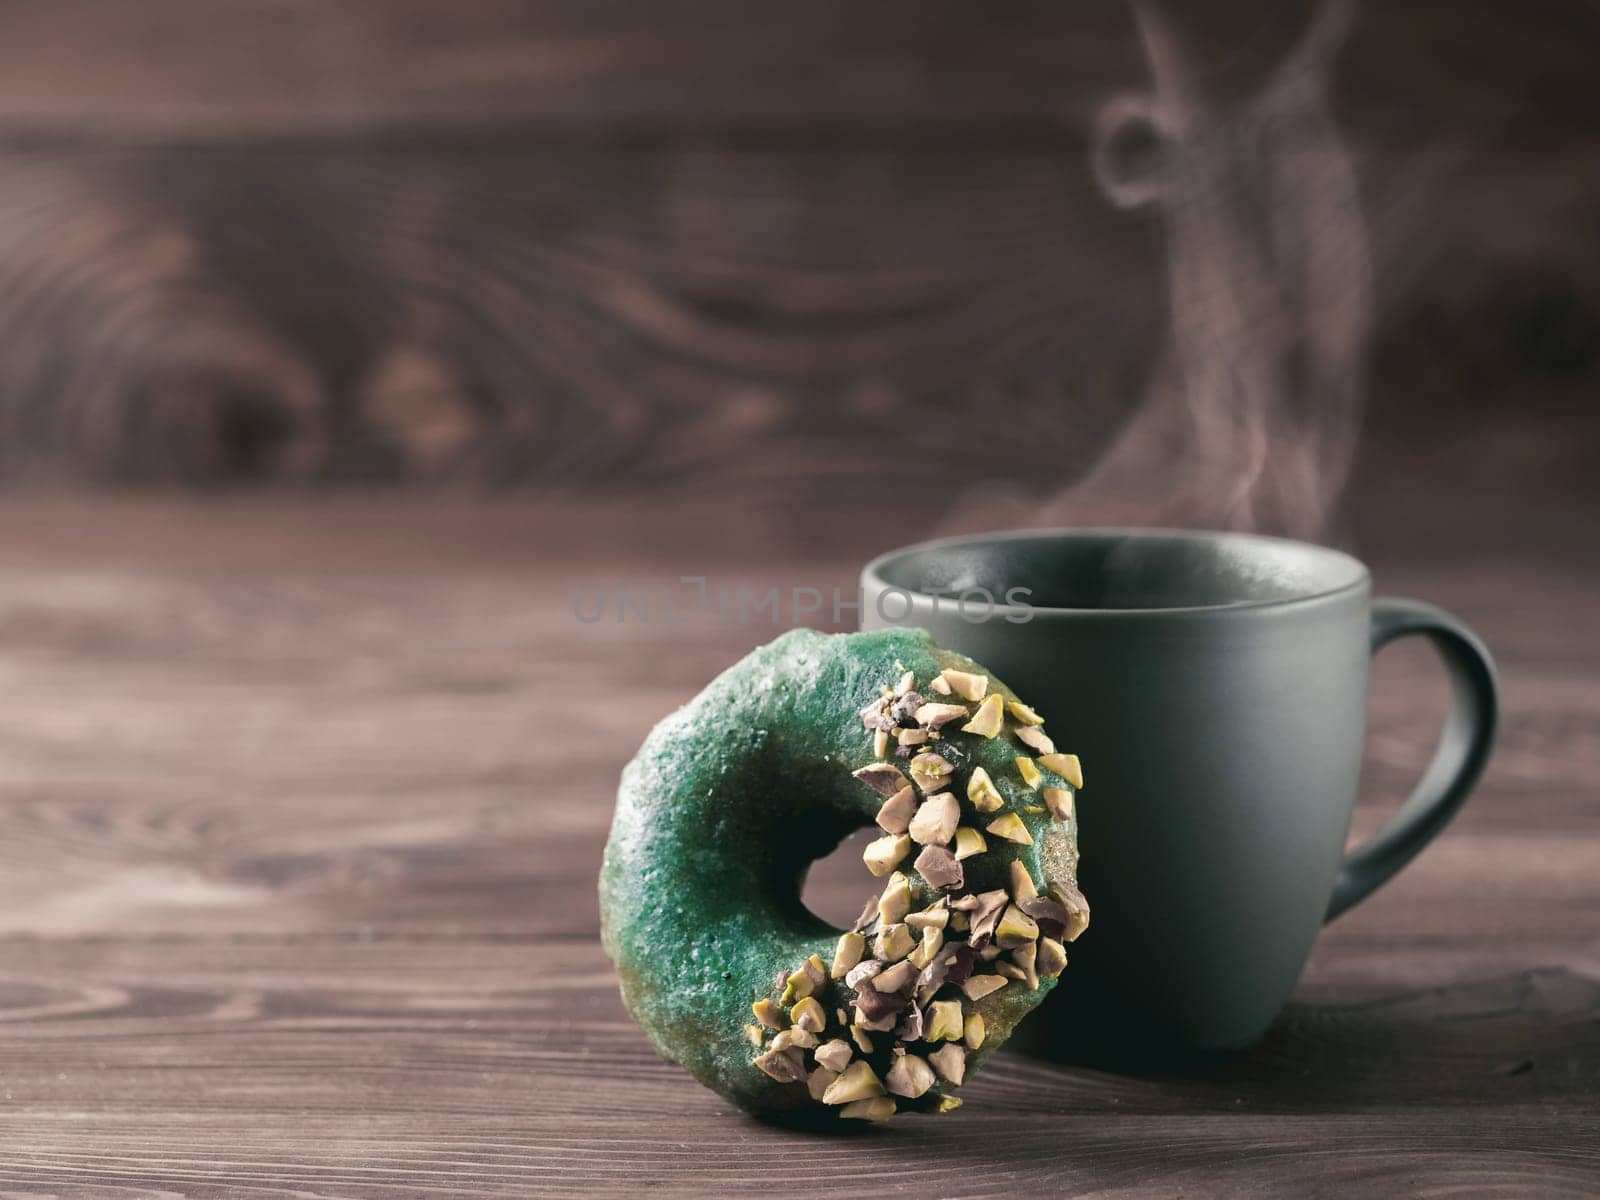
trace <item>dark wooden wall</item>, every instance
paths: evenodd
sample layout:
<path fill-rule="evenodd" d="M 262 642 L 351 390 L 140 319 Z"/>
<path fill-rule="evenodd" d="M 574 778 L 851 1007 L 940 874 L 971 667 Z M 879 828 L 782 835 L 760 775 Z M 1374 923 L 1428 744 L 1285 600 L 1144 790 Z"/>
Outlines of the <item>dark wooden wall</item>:
<path fill-rule="evenodd" d="M 1131 414 L 1167 325 L 1160 222 L 1107 204 L 1088 170 L 1092 123 L 1107 98 L 1149 84 L 1134 20 L 1124 5 L 509 3 L 74 0 L 0 5 L 0 477 L 148 483 L 448 480 L 559 493 L 696 496 L 710 505 L 824 503 L 924 513 L 927 463 L 950 464 L 947 480 L 1043 495 L 1081 474 Z M 1600 150 L 1591 64 L 1600 15 L 1577 0 L 1464 7 L 1432 1 L 1360 8 L 1332 78 L 1334 107 L 1358 161 L 1377 267 L 1377 370 L 1368 410 L 1375 463 L 1388 451 L 1415 465 L 1418 432 L 1447 429 L 1423 457 L 1442 478 L 1487 469 L 1498 484 L 1585 479 L 1600 342 Z M 1248 95 L 1292 43 L 1308 9 L 1229 2 L 1181 24 L 1206 85 L 1224 97 Z M 1504 455 L 1508 419 L 1520 454 Z"/>

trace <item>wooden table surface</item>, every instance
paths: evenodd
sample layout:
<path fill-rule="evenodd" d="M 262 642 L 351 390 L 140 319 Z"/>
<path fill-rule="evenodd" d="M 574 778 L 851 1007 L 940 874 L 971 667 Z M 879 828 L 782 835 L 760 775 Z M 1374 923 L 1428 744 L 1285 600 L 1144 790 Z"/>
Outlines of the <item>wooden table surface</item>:
<path fill-rule="evenodd" d="M 1592 1195 L 1600 1184 L 1600 836 L 1593 780 L 1600 767 L 1600 648 L 1593 635 L 1595 568 L 1504 557 L 1375 565 L 1379 585 L 1448 605 L 1479 628 L 1500 657 L 1507 696 L 1503 740 L 1485 783 L 1458 822 L 1397 881 L 1324 934 L 1289 1011 L 1261 1046 L 1205 1073 L 1127 1077 L 997 1055 L 958 1114 L 834 1138 L 764 1129 L 656 1057 L 624 1011 L 598 941 L 594 883 L 617 771 L 652 722 L 771 630 L 711 624 L 577 623 L 572 587 L 672 581 L 684 568 L 644 536 L 585 535 L 530 511 L 498 506 L 280 502 L 273 504 L 8 504 L 0 522 L 0 1196 L 391 1196 L 441 1194 L 928 1195 Z M 1426 652 L 1400 646 L 1379 663 L 1360 833 L 1372 828 L 1426 760 L 1444 691 Z M 698 554 L 692 565 L 734 585 L 828 585 L 849 580 L 855 545 L 813 562 Z"/>

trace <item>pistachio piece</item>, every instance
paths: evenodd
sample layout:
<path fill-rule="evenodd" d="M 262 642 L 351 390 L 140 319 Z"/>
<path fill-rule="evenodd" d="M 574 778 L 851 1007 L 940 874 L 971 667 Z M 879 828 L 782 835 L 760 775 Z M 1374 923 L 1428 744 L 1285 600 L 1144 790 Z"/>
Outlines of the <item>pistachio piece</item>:
<path fill-rule="evenodd" d="M 850 931 L 841 935 L 837 944 L 834 958 L 829 973 L 831 978 L 840 979 L 859 963 L 865 950 L 865 938 L 859 933 Z"/>
<path fill-rule="evenodd" d="M 858 1060 L 849 1064 L 826 1090 L 824 1096 L 824 1104 L 837 1105 L 884 1095 L 883 1085 L 866 1060 Z"/>
<path fill-rule="evenodd" d="M 931 795 L 943 789 L 946 785 L 946 778 L 954 771 L 954 764 L 941 755 L 928 751 L 917 754 L 910 762 L 909 767 L 912 780 L 924 795 Z"/>
<path fill-rule="evenodd" d="M 948 695 L 952 694 L 952 689 L 949 683 L 941 675 L 933 678 L 929 685 L 931 690 L 940 695 Z"/>
<path fill-rule="evenodd" d="M 790 1017 L 795 1028 L 813 1033 L 822 1031 L 826 1024 L 826 1012 L 816 998 L 809 996 L 800 1000 L 790 1011 Z"/>
<path fill-rule="evenodd" d="M 929 928 L 944 929 L 949 919 L 948 898 L 941 896 L 935 902 L 919 912 L 908 914 L 905 919 L 906 923 L 916 929 L 925 930 Z"/>
<path fill-rule="evenodd" d="M 892 727 L 893 723 L 888 714 L 882 698 L 870 702 L 860 710 L 859 715 L 866 730 L 886 730 Z"/>
<path fill-rule="evenodd" d="M 997 811 L 1003 806 L 1004 800 L 985 768 L 980 766 L 974 768 L 970 774 L 966 790 L 967 798 L 979 812 Z"/>
<path fill-rule="evenodd" d="M 889 733 L 885 730 L 879 729 L 874 732 L 873 741 L 873 752 L 875 757 L 881 759 L 889 753 Z"/>
<path fill-rule="evenodd" d="M 1042 978 L 1057 978 L 1068 964 L 1065 949 L 1061 942 L 1048 937 L 1042 937 L 1038 944 L 1035 967 Z"/>
<path fill-rule="evenodd" d="M 884 801 L 875 818 L 876 823 L 888 834 L 895 835 L 905 833 L 912 816 L 916 812 L 917 802 L 914 789 L 909 785 Z"/>
<path fill-rule="evenodd" d="M 747 1039 L 753 1046 L 758 1049 L 762 1046 L 763 1036 L 763 1031 L 761 1025 L 748 1024 L 743 1027 Z"/>
<path fill-rule="evenodd" d="M 924 848 L 915 861 L 914 866 L 930 886 L 947 891 L 959 889 L 964 884 L 964 871 L 960 862 L 944 847 L 931 845 Z"/>
<path fill-rule="evenodd" d="M 985 852 L 988 846 L 981 832 L 971 827 L 958 827 L 954 839 L 954 857 L 959 861 Z"/>
<path fill-rule="evenodd" d="M 960 806 L 952 792 L 944 791 L 927 798 L 910 820 L 907 831 L 912 839 L 922 845 L 945 845 L 951 840 L 960 820 Z"/>
<path fill-rule="evenodd" d="M 896 1008 L 881 1004 L 874 1011 L 878 1015 L 873 1015 L 859 1004 L 857 1004 L 854 1027 L 877 1032 L 890 1032 L 896 1023 Z"/>
<path fill-rule="evenodd" d="M 943 931 L 935 926 L 923 930 L 921 940 L 917 947 L 904 962 L 914 965 L 918 971 L 925 969 L 942 948 L 944 941 Z"/>
<path fill-rule="evenodd" d="M 852 1057 L 852 1050 L 850 1044 L 842 1039 L 835 1038 L 823 1043 L 815 1050 L 814 1057 L 818 1064 L 837 1073 L 843 1071 L 848 1065 Z"/>
<path fill-rule="evenodd" d="M 921 728 L 907 728 L 896 731 L 897 744 L 902 748 L 924 744 L 929 740 L 929 732 Z"/>
<path fill-rule="evenodd" d="M 948 1095 L 942 1095 L 937 1100 L 933 1111 L 937 1114 L 943 1114 L 953 1111 L 961 1106 L 964 1102 L 962 1098 Z"/>
<path fill-rule="evenodd" d="M 903 920 L 910 908 L 910 894 L 909 879 L 902 873 L 897 871 L 889 876 L 888 882 L 879 899 L 878 907 L 880 928 L 885 928 Z"/>
<path fill-rule="evenodd" d="M 889 1092 L 911 1099 L 918 1099 L 931 1088 L 935 1081 L 934 1071 L 923 1057 L 912 1054 L 902 1054 L 895 1059 L 885 1076 L 885 1082 Z"/>
<path fill-rule="evenodd" d="M 1036 922 L 1014 904 L 1007 907 L 997 926 L 995 933 L 995 942 L 1004 949 L 1011 949 L 1033 940 L 1039 936 L 1039 928 Z"/>
<path fill-rule="evenodd" d="M 1014 902 L 1020 903 L 1038 896 L 1037 888 L 1026 865 L 1020 859 L 1012 861 L 1009 868 L 1011 885 L 1011 895 Z"/>
<path fill-rule="evenodd" d="M 770 1050 L 753 1060 L 753 1064 L 773 1079 L 781 1083 L 793 1083 L 806 1082 L 806 1073 L 800 1051 L 792 1049 Z"/>
<path fill-rule="evenodd" d="M 981 1014 L 975 1012 L 966 1016 L 964 1024 L 963 1041 L 970 1050 L 976 1050 L 980 1048 L 986 1038 L 986 1024 Z"/>
<path fill-rule="evenodd" d="M 962 731 L 977 734 L 987 738 L 993 738 L 1001 732 L 1004 718 L 1002 697 L 997 692 L 984 699 L 970 721 L 962 726 Z"/>
<path fill-rule="evenodd" d="M 921 968 L 908 958 L 898 962 L 882 971 L 868 981 L 868 986 L 877 991 L 885 993 L 897 993 L 906 989 L 912 984 Z"/>
<path fill-rule="evenodd" d="M 969 927 L 969 919 L 966 913 L 960 912 L 952 912 L 948 927 L 951 931 L 964 933 L 968 931 Z"/>
<path fill-rule="evenodd" d="M 874 1044 L 867 1032 L 858 1024 L 851 1024 L 850 1029 L 851 1037 L 855 1044 L 862 1054 L 871 1055 L 874 1051 Z"/>
<path fill-rule="evenodd" d="M 1017 756 L 1014 761 L 1017 771 L 1024 785 L 1031 790 L 1036 789 L 1042 778 L 1041 773 L 1031 758 L 1024 756 Z"/>
<path fill-rule="evenodd" d="M 878 1097 L 848 1103 L 840 1111 L 840 1117 L 846 1119 L 855 1119 L 878 1122 L 891 1118 L 896 1113 L 896 1103 L 887 1097 Z"/>
<path fill-rule="evenodd" d="M 1076 886 L 1071 884 L 1057 883 L 1050 886 L 1051 896 L 1061 903 L 1066 910 L 1068 916 L 1064 937 L 1067 942 L 1075 941 L 1088 927 L 1090 919 L 1090 910 L 1087 900 Z"/>
<path fill-rule="evenodd" d="M 984 675 L 953 670 L 947 668 L 938 676 L 948 683 L 955 693 L 967 701 L 981 701 L 988 691 L 989 679 Z"/>
<path fill-rule="evenodd" d="M 1052 817 L 1058 821 L 1071 821 L 1074 816 L 1074 795 L 1072 791 L 1063 788 L 1047 787 L 1040 792 Z"/>
<path fill-rule="evenodd" d="M 911 671 L 906 671 L 902 675 L 894 689 L 894 695 L 901 696 L 911 692 L 915 686 L 915 674 Z"/>
<path fill-rule="evenodd" d="M 1017 700 L 1009 700 L 1006 706 L 1007 710 L 1015 721 L 1024 727 L 1036 727 L 1043 724 L 1043 718 L 1029 706 Z"/>
<path fill-rule="evenodd" d="M 968 717 L 969 713 L 966 707 L 958 704 L 929 703 L 923 705 L 916 710 L 915 719 L 918 724 L 931 729 L 937 729 L 955 719 Z"/>
<path fill-rule="evenodd" d="M 876 762 L 852 772 L 853 777 L 869 785 L 881 795 L 890 797 L 910 783 L 897 767 L 887 762 Z"/>
<path fill-rule="evenodd" d="M 1010 962 L 998 962 L 995 967 L 996 971 L 1009 980 L 1022 981 L 1026 980 L 1026 972 L 1019 966 Z M 998 951 L 999 947 L 990 947 Z"/>
<path fill-rule="evenodd" d="M 827 967 L 819 955 L 812 953 L 803 964 L 803 968 L 811 979 L 813 984 L 813 994 L 821 990 L 828 977 Z"/>
<path fill-rule="evenodd" d="M 859 991 L 867 980 L 873 977 L 884 969 L 884 963 L 875 959 L 869 959 L 861 962 L 845 974 L 845 985 L 855 990 Z"/>
<path fill-rule="evenodd" d="M 981 961 L 988 962 L 993 962 L 998 958 L 1003 951 L 998 945 L 990 943 L 982 948 L 979 952 L 979 957 Z"/>
<path fill-rule="evenodd" d="M 786 979 L 781 1002 L 788 1005 L 799 999 L 810 996 L 815 989 L 815 981 L 803 966 L 790 974 Z"/>
<path fill-rule="evenodd" d="M 966 896 L 955 902 L 953 907 L 964 908 L 971 913 L 968 945 L 978 949 L 987 942 L 1008 902 L 1008 893 L 1003 889 L 996 889 L 979 895 Z"/>
<path fill-rule="evenodd" d="M 964 1080 L 966 1053 L 965 1048 L 952 1042 L 929 1055 L 929 1062 L 940 1077 L 958 1087 Z"/>
<path fill-rule="evenodd" d="M 838 1072 L 824 1066 L 819 1066 L 807 1076 L 807 1085 L 811 1098 L 816 1101 L 821 1102 L 827 1088 L 838 1076 Z"/>
<path fill-rule="evenodd" d="M 814 1033 L 794 1028 L 790 1028 L 777 1033 L 772 1040 L 770 1048 L 774 1050 L 786 1050 L 794 1048 L 808 1049 L 817 1047 L 818 1041 Z"/>
<path fill-rule="evenodd" d="M 1013 730 L 1018 739 L 1025 745 L 1041 755 L 1055 753 L 1055 746 L 1052 740 L 1042 729 L 1028 726 L 1019 726 Z"/>
<path fill-rule="evenodd" d="M 960 987 L 970 1000 L 976 1001 L 1006 986 L 1007 981 L 1004 977 L 993 974 L 971 975 Z"/>
<path fill-rule="evenodd" d="M 925 1015 L 925 1029 L 924 1040 L 931 1043 L 943 1040 L 955 1041 L 960 1040 L 963 1035 L 963 1018 L 960 1000 L 934 1001 Z"/>
<path fill-rule="evenodd" d="M 1081 767 L 1077 754 L 1047 753 L 1039 757 L 1039 765 L 1059 775 L 1075 789 L 1081 789 L 1083 785 Z"/>
<path fill-rule="evenodd" d="M 987 832 L 1006 840 L 1025 845 L 1033 845 L 1033 840 L 1019 816 L 1009 812 L 1002 815 L 986 826 Z"/>
<path fill-rule="evenodd" d="M 875 956 L 882 961 L 892 963 L 904 958 L 913 950 L 917 941 L 909 926 L 903 923 L 896 923 L 880 933 L 875 948 Z"/>
<path fill-rule="evenodd" d="M 1031 991 L 1039 986 L 1040 979 L 1036 963 L 1038 947 L 1035 942 L 1031 941 L 1012 950 L 1011 956 L 1013 964 L 1023 972 L 1021 979 Z"/>
<path fill-rule="evenodd" d="M 787 1020 L 782 1011 L 771 999 L 763 997 L 754 1002 L 751 1007 L 753 1013 L 760 1024 L 770 1029 L 781 1029 L 786 1026 Z"/>
<path fill-rule="evenodd" d="M 868 844 L 863 851 L 863 862 L 874 876 L 881 877 L 893 870 L 905 857 L 910 850 L 911 839 L 903 834 L 888 834 Z"/>

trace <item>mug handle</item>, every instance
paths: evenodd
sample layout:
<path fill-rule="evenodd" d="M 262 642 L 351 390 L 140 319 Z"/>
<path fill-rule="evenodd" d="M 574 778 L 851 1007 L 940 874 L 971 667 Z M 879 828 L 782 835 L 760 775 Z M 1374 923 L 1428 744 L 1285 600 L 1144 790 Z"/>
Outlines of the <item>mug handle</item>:
<path fill-rule="evenodd" d="M 1445 611 L 1412 599 L 1380 598 L 1373 601 L 1369 645 L 1373 654 L 1390 642 L 1413 633 L 1428 637 L 1440 654 L 1451 682 L 1451 704 L 1433 760 L 1412 795 L 1370 841 L 1351 852 L 1342 863 L 1324 921 L 1331 920 L 1356 904 L 1406 865 L 1453 817 L 1482 773 L 1493 742 L 1498 712 L 1498 689 L 1493 663 L 1487 650 L 1473 633 Z"/>

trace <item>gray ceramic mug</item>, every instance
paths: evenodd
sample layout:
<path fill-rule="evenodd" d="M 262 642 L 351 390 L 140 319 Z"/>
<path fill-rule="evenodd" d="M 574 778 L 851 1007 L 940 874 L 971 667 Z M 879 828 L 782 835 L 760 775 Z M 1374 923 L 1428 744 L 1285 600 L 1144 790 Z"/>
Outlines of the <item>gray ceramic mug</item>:
<path fill-rule="evenodd" d="M 1065 982 L 1021 1032 L 1035 1049 L 1078 1060 L 1114 1063 L 1236 1048 L 1258 1039 L 1285 1005 L 1321 924 L 1356 903 L 1407 863 L 1451 818 L 1483 770 L 1496 723 L 1497 689 L 1490 656 L 1476 637 L 1448 614 L 1411 600 L 1371 598 L 1369 573 L 1360 562 L 1335 550 L 1261 536 L 1154 530 L 1022 531 L 925 543 L 883 555 L 863 569 L 863 625 L 917 625 L 993 670 L 1041 713 L 1058 748 L 1080 755 L 1086 781 L 1079 804 L 1082 886 L 1093 908 L 1092 928 L 1075 944 Z M 1449 672 L 1453 699 L 1440 747 L 1416 791 L 1374 839 L 1347 856 L 1344 851 L 1362 760 L 1369 658 L 1381 645 L 1412 633 L 1432 640 Z"/>

